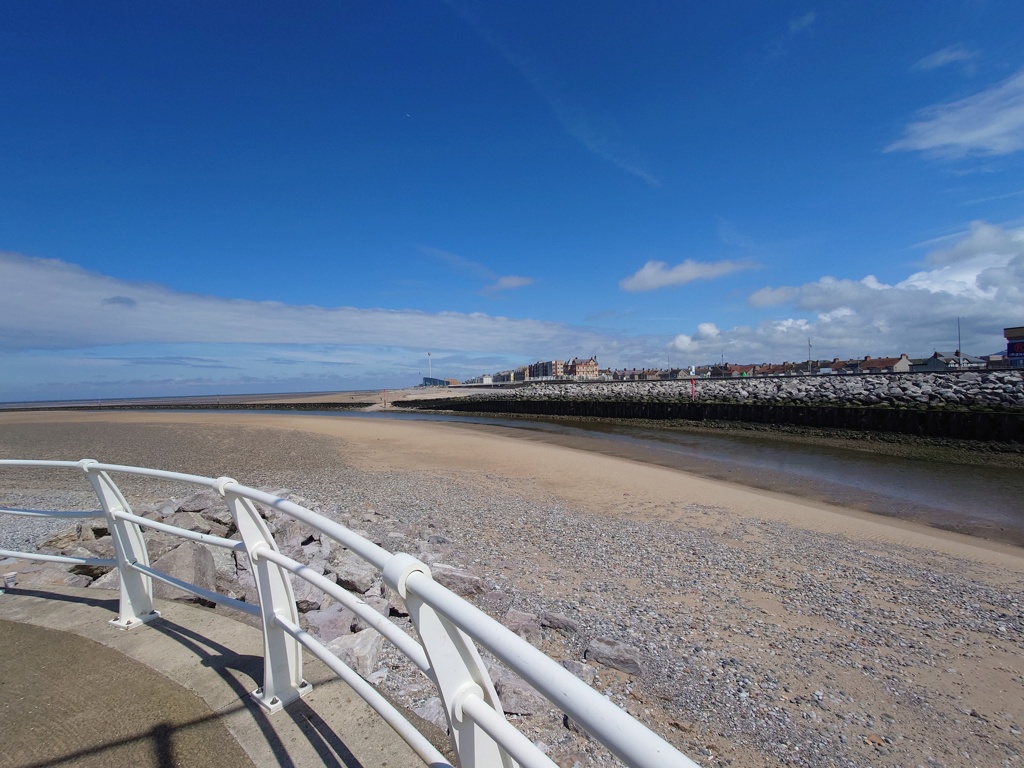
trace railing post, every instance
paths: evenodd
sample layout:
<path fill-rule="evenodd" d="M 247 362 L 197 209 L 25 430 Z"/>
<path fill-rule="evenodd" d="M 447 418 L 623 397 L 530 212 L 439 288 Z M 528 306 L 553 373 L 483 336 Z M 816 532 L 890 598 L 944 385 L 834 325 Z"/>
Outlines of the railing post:
<path fill-rule="evenodd" d="M 280 551 L 269 530 L 252 501 L 226 490 L 227 485 L 237 483 L 233 479 L 222 477 L 217 480 L 216 490 L 225 498 L 246 549 L 249 565 L 257 586 L 263 628 L 264 648 L 264 684 L 252 693 L 253 698 L 267 711 L 273 713 L 312 690 L 312 685 L 302 679 L 302 649 L 300 643 L 277 624 L 276 617 L 280 616 L 294 625 L 300 623 L 288 571 L 258 555 L 263 548 Z"/>
<path fill-rule="evenodd" d="M 133 563 L 149 566 L 148 552 L 140 528 L 137 524 L 115 517 L 114 512 L 131 513 L 131 509 L 120 490 L 107 473 L 93 468 L 98 462 L 86 459 L 78 463 L 87 476 L 103 508 L 116 553 L 120 585 L 119 615 L 109 623 L 121 629 L 128 630 L 158 618 L 160 613 L 153 609 L 153 593 L 151 577 L 132 568 Z"/>
<path fill-rule="evenodd" d="M 398 552 L 384 565 L 383 574 L 385 582 L 404 600 L 411 619 L 419 635 L 431 667 L 430 672 L 439 691 L 450 726 L 451 735 L 459 766 L 463 768 L 518 768 L 518 763 L 482 729 L 463 713 L 462 703 L 468 695 L 476 695 L 503 718 L 504 714 L 493 684 L 474 643 L 468 635 L 421 600 L 406 586 L 410 576 L 432 578 L 428 566 L 408 554 Z"/>

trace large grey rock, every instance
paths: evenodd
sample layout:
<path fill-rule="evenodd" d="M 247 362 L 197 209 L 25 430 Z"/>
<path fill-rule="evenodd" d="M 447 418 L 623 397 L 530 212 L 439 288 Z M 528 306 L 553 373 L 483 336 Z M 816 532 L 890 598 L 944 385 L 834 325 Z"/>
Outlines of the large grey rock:
<path fill-rule="evenodd" d="M 220 506 L 225 506 L 225 501 L 219 494 L 211 489 L 196 492 L 180 501 L 177 506 L 178 511 L 189 513 L 201 513 L 208 509 Z"/>
<path fill-rule="evenodd" d="M 433 579 L 453 592 L 463 597 L 470 597 L 485 593 L 485 585 L 482 579 L 469 571 L 441 564 L 435 564 L 431 569 Z"/>
<path fill-rule="evenodd" d="M 209 546 L 209 550 L 214 563 L 215 571 L 218 577 L 226 577 L 232 579 L 236 579 L 236 567 L 234 555 L 234 551 L 220 547 Z"/>
<path fill-rule="evenodd" d="M 388 600 L 383 597 L 377 596 L 364 597 L 364 602 L 375 611 L 385 617 L 389 615 L 389 605 Z M 357 616 L 354 621 L 352 627 L 352 632 L 359 632 L 370 627 L 367 623 Z"/>
<path fill-rule="evenodd" d="M 585 658 L 630 674 L 637 675 L 641 674 L 642 668 L 638 658 L 638 651 L 633 647 L 619 641 L 609 638 L 595 638 L 590 643 L 585 652 Z"/>
<path fill-rule="evenodd" d="M 578 632 L 579 626 L 578 621 L 559 613 L 544 612 L 540 618 L 540 625 L 543 627 L 551 628 L 566 634 L 573 634 Z"/>
<path fill-rule="evenodd" d="M 388 587 L 384 587 L 384 597 L 387 601 L 388 607 L 388 614 L 392 616 L 405 617 L 409 615 L 408 610 L 403 600 L 398 594 Z"/>
<path fill-rule="evenodd" d="M 219 525 L 232 532 L 237 528 L 232 514 L 225 500 L 221 499 L 216 505 L 203 510 L 202 514 L 205 518 Z"/>
<path fill-rule="evenodd" d="M 383 637 L 374 630 L 366 630 L 352 635 L 342 635 L 328 643 L 327 647 L 338 656 L 341 661 L 365 678 L 377 669 L 379 656 L 383 643 Z"/>
<path fill-rule="evenodd" d="M 353 625 L 357 620 L 356 615 L 349 609 L 339 603 L 333 603 L 320 610 L 308 612 L 303 618 L 309 630 L 325 643 L 329 642 L 341 636 L 351 634 Z"/>
<path fill-rule="evenodd" d="M 294 574 L 290 574 L 296 605 L 299 611 L 303 613 L 318 610 L 325 601 L 326 595 L 320 588 L 313 585 L 304 579 Z M 326 564 L 322 561 L 316 561 L 307 564 L 310 569 L 319 575 L 323 575 Z"/>
<path fill-rule="evenodd" d="M 153 568 L 181 580 L 210 591 L 216 590 L 216 574 L 212 556 L 206 547 L 191 541 L 186 541 L 151 564 Z M 159 598 L 204 603 L 208 601 L 154 579 L 154 595 Z"/>
<path fill-rule="evenodd" d="M 77 524 L 76 528 L 77 536 L 80 541 L 92 540 L 110 535 L 106 520 L 95 519 L 81 522 Z"/>
<path fill-rule="evenodd" d="M 332 551 L 328 559 L 327 571 L 333 574 L 338 585 L 353 592 L 364 594 L 374 586 L 380 576 L 377 569 L 349 550 L 340 547 Z"/>
<path fill-rule="evenodd" d="M 52 553 L 63 552 L 71 549 L 77 545 L 80 540 L 77 526 L 73 526 L 65 528 L 38 541 L 36 545 L 37 550 L 44 553 Z"/>
<path fill-rule="evenodd" d="M 163 522 L 169 525 L 186 530 L 206 534 L 210 533 L 212 529 L 212 523 L 196 512 L 180 511 L 165 519 Z"/>
<path fill-rule="evenodd" d="M 593 685 L 596 677 L 596 670 L 591 666 L 582 662 L 574 660 L 564 660 L 560 663 L 564 668 L 589 685 Z"/>
<path fill-rule="evenodd" d="M 144 531 L 144 540 L 146 544 L 148 555 L 151 563 L 155 561 L 180 545 L 183 540 L 181 537 L 167 533 L 155 531 Z"/>
<path fill-rule="evenodd" d="M 112 539 L 110 536 L 89 541 L 79 542 L 71 548 L 62 552 L 67 555 L 73 557 L 107 559 L 117 559 Z M 77 574 L 85 575 L 92 579 L 98 578 L 116 566 L 84 564 L 73 565 L 72 571 Z"/>
<path fill-rule="evenodd" d="M 549 702 L 524 680 L 510 671 L 490 667 L 489 671 L 503 710 L 506 714 L 531 715 L 544 710 L 552 706 Z"/>
<path fill-rule="evenodd" d="M 90 588 L 116 590 L 120 588 L 120 575 L 118 569 L 113 569 L 91 581 L 88 585 Z"/>
<path fill-rule="evenodd" d="M 235 581 L 238 593 L 237 598 L 251 604 L 258 605 L 259 601 L 258 589 L 256 583 L 254 574 L 248 568 L 236 566 Z M 236 564 L 241 560 L 236 555 Z M 244 552 L 242 560 L 244 563 Z"/>
<path fill-rule="evenodd" d="M 93 581 L 90 577 L 70 572 L 57 567 L 43 567 L 36 570 L 17 573 L 16 580 L 18 587 L 38 587 L 55 586 L 78 587 L 88 587 Z"/>
<path fill-rule="evenodd" d="M 506 627 L 536 647 L 542 643 L 542 629 L 535 614 L 527 613 L 510 608 L 503 617 L 502 622 Z"/>
<path fill-rule="evenodd" d="M 282 553 L 294 559 L 301 559 L 303 545 L 320 540 L 320 533 L 299 521 L 291 518 L 282 518 L 277 522 L 273 535 L 278 547 Z"/>
<path fill-rule="evenodd" d="M 413 709 L 416 714 L 444 731 L 448 731 L 449 726 L 444 707 L 439 697 L 434 697 L 429 699 L 421 706 Z"/>
<path fill-rule="evenodd" d="M 154 505 L 153 509 L 160 518 L 165 518 L 173 514 L 179 510 L 179 503 L 173 499 L 169 499 L 158 504 Z"/>

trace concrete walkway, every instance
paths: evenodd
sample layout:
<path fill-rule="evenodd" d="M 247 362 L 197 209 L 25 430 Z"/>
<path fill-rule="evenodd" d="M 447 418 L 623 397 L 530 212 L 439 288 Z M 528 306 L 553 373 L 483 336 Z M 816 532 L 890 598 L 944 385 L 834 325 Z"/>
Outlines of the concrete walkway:
<path fill-rule="evenodd" d="M 238 768 L 253 766 L 343 766 L 347 768 L 414 768 L 424 764 L 374 712 L 317 659 L 304 656 L 304 677 L 315 686 L 310 695 L 269 716 L 248 696 L 262 678 L 262 639 L 260 631 L 217 612 L 182 603 L 157 601 L 162 618 L 126 633 L 108 624 L 117 612 L 117 594 L 93 589 L 17 587 L 0 596 L 0 768 L 42 768 L 46 766 L 184 766 Z"/>

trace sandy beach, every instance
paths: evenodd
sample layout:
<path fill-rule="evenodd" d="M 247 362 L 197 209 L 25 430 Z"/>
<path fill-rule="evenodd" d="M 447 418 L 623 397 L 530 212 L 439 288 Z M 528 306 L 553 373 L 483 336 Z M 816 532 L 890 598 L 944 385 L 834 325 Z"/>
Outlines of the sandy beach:
<path fill-rule="evenodd" d="M 705 765 L 1012 765 L 1024 750 L 1024 549 L 698 477 L 678 471 L 550 444 L 491 427 L 291 416 L 181 413 L 0 413 L 0 458 L 96 459 L 214 476 L 229 475 L 248 485 L 289 487 L 340 518 L 354 519 L 384 535 L 428 524 L 450 540 L 443 561 L 472 569 L 521 610 L 553 610 L 579 619 L 580 637 L 544 636 L 544 651 L 579 660 L 589 632 L 615 636 L 637 648 L 645 670 L 637 678 L 599 669 L 600 688 Z M 42 491 L 57 476 L 6 470 L 0 476 L 0 503 L 13 494 Z M 125 481 L 125 492 L 155 495 L 172 490 Z M 585 759 L 602 765 L 601 750 L 587 748 Z"/>

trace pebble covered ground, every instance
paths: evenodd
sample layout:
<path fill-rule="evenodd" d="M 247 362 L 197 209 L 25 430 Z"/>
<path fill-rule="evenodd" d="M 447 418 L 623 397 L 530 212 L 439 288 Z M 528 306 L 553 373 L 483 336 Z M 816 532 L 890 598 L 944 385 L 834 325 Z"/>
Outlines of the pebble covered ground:
<path fill-rule="evenodd" d="M 321 512 L 361 529 L 393 551 L 408 550 L 426 560 L 463 567 L 483 578 L 488 588 L 474 601 L 497 618 L 513 609 L 537 615 L 559 613 L 578 623 L 576 631 L 545 629 L 538 643 L 553 658 L 580 661 L 592 638 L 609 637 L 634 646 L 642 671 L 636 676 L 593 663 L 596 687 L 703 765 L 884 766 L 1012 766 L 1024 764 L 1024 591 L 1020 576 L 934 552 L 810 531 L 681 500 L 661 508 L 641 498 L 623 498 L 620 516 L 601 516 L 553 499 L 538 500 L 526 481 L 452 469 L 441 472 L 369 471 L 339 464 L 336 442 L 301 432 L 301 450 L 270 430 L 247 429 L 234 438 L 205 439 L 191 428 L 173 427 L 163 445 L 153 443 L 153 429 L 123 432 L 108 454 L 93 443 L 91 452 L 114 462 L 132 454 L 134 463 L 208 473 L 211 459 L 220 455 L 226 471 L 248 485 L 292 488 Z M 4 472 L 0 481 L 0 504 L 25 507 L 94 508 L 95 504 L 81 477 Z M 565 728 L 560 718 L 548 710 L 516 719 L 530 738 L 544 743 L 560 766 L 618 764 L 596 743 Z M 391 653 L 383 686 L 418 707 L 431 695 Z M 17 548 L 45 533 L 39 521 L 0 518 L 0 546 Z M 125 478 L 122 486 L 129 498 L 152 501 L 180 494 L 180 488 Z M 18 440 L 4 435 L 0 456 L 26 455 Z"/>

